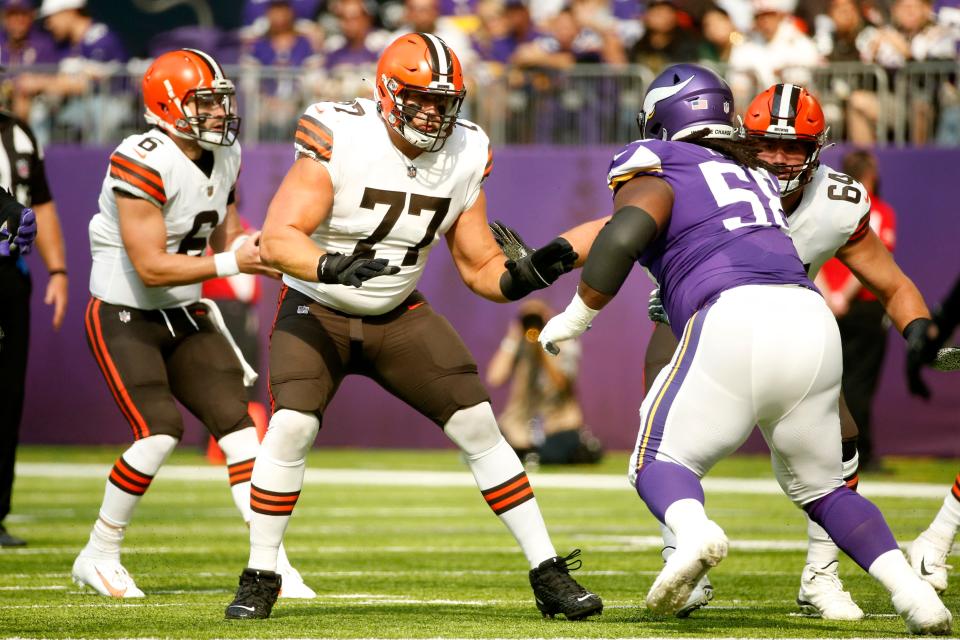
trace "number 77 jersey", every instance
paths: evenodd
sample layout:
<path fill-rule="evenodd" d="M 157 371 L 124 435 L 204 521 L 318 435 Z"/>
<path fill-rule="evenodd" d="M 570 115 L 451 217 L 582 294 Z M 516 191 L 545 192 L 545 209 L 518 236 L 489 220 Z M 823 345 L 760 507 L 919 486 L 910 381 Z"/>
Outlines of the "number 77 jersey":
<path fill-rule="evenodd" d="M 397 274 L 372 278 L 358 288 L 305 281 L 285 275 L 284 283 L 330 308 L 354 315 L 379 315 L 394 309 L 415 290 L 430 251 L 464 211 L 474 204 L 493 165 L 488 138 L 478 125 L 459 119 L 441 151 L 424 153 L 412 160 L 401 154 L 391 140 L 374 101 L 359 98 L 351 103 L 318 103 L 310 106 L 299 120 L 295 140 L 296 156 L 321 163 L 329 173 L 335 191 L 331 213 L 310 236 L 322 251 L 382 258 L 401 269 Z"/>
<path fill-rule="evenodd" d="M 640 258 L 640 263 L 649 270 L 660 286 L 662 298 L 675 333 L 679 334 L 693 313 L 718 297 L 724 291 L 741 285 L 792 284 L 815 289 L 805 274 L 804 267 L 788 234 L 776 180 L 766 171 L 746 168 L 724 155 L 694 144 L 675 141 L 641 140 L 629 144 L 613 157 L 607 180 L 612 189 L 637 176 L 649 175 L 664 179 L 672 188 L 674 197 L 671 216 L 666 227 Z"/>
<path fill-rule="evenodd" d="M 89 231 L 92 259 L 90 290 L 93 296 L 108 303 L 142 309 L 157 309 L 188 305 L 200 299 L 202 283 L 163 287 L 149 287 L 144 284 L 130 261 L 121 234 L 116 192 L 147 201 L 161 209 L 166 232 L 165 244 L 167 253 L 200 256 L 205 253 L 209 236 L 224 219 L 240 169 L 241 151 L 239 143 L 204 152 L 212 155 L 213 161 L 208 174 L 184 154 L 172 139 L 157 128 L 125 138 L 111 155 L 99 198 L 99 212 L 90 220 Z"/>

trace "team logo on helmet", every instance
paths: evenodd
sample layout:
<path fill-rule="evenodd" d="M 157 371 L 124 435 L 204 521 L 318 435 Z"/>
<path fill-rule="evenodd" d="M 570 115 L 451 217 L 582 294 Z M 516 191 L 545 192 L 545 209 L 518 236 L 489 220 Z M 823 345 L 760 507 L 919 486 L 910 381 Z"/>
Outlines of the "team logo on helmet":
<path fill-rule="evenodd" d="M 726 82 L 712 70 L 696 64 L 678 64 L 669 67 L 656 77 L 647 90 L 638 119 L 642 138 L 654 138 L 666 140 L 677 140 L 704 129 L 709 129 L 706 138 L 737 138 L 738 130 L 732 123 L 733 99 L 732 93 Z"/>

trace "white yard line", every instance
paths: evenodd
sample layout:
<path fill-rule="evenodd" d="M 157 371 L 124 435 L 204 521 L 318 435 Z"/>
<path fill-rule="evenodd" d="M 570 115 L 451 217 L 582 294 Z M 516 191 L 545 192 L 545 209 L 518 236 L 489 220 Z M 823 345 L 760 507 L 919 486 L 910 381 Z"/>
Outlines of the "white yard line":
<path fill-rule="evenodd" d="M 305 477 L 306 484 L 347 485 L 361 486 L 476 487 L 473 476 L 467 471 L 393 471 L 338 469 L 307 469 Z M 531 482 L 535 487 L 570 489 L 631 491 L 626 475 L 605 475 L 568 473 L 546 474 L 531 473 Z M 91 478 L 102 479 L 111 471 L 109 465 L 70 463 L 23 463 L 16 464 L 16 474 L 20 477 L 51 478 Z M 860 485 L 860 492 L 869 497 L 941 498 L 951 489 L 949 484 L 881 482 L 867 482 Z M 781 489 L 773 478 L 750 479 L 707 477 L 702 484 L 708 492 L 763 495 L 781 495 Z M 195 482 L 200 481 L 226 482 L 226 471 L 223 467 L 208 466 L 167 465 L 158 474 L 165 479 Z"/>

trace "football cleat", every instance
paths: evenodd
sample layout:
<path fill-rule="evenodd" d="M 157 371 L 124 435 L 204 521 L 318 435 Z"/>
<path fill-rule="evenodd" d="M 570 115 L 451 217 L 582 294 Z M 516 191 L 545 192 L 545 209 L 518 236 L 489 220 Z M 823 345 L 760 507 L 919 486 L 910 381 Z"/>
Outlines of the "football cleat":
<path fill-rule="evenodd" d="M 916 585 L 907 587 L 893 594 L 892 601 L 894 607 L 904 620 L 909 632 L 918 635 L 948 635 L 952 629 L 952 616 L 949 610 L 945 607 L 933 588 L 929 583 L 921 581 Z"/>
<path fill-rule="evenodd" d="M 316 592 L 306 584 L 298 571 L 290 565 L 282 567 L 278 565 L 278 572 L 282 579 L 282 587 L 278 597 L 286 599 L 312 599 L 316 597 Z"/>
<path fill-rule="evenodd" d="M 677 550 L 670 556 L 648 592 L 646 599 L 647 608 L 657 614 L 666 615 L 675 615 L 686 605 L 691 594 L 709 570 L 718 564 L 728 553 L 728 540 L 722 529 L 714 522 L 708 520 L 702 530 L 677 546 Z"/>
<path fill-rule="evenodd" d="M 557 556 L 544 561 L 529 572 L 529 579 L 534 592 L 536 605 L 544 617 L 553 617 L 561 612 L 568 620 L 579 620 L 592 615 L 602 614 L 603 606 L 601 598 L 578 584 L 569 574 L 570 570 L 577 570 L 581 565 L 581 560 L 577 559 L 581 552 L 577 549 L 565 557 Z"/>
<path fill-rule="evenodd" d="M 818 567 L 813 564 L 807 564 L 802 572 L 800 588 L 797 599 L 797 604 L 804 613 L 816 615 L 828 620 L 859 620 L 864 618 L 864 613 L 854 601 L 849 593 L 843 589 L 843 585 L 838 575 L 838 561 L 833 561 L 823 567 Z"/>
<path fill-rule="evenodd" d="M 282 577 L 276 572 L 246 568 L 240 576 L 238 589 L 234 601 L 225 609 L 225 618 L 230 619 L 264 619 L 269 617 L 281 590 Z"/>
<path fill-rule="evenodd" d="M 921 579 L 931 584 L 938 593 L 944 592 L 948 584 L 948 569 L 953 568 L 945 562 L 952 545 L 952 540 L 939 535 L 928 529 L 916 538 L 908 548 L 907 555 L 913 569 Z"/>
<path fill-rule="evenodd" d="M 685 618 L 689 617 L 691 613 L 707 605 L 714 598 L 714 591 L 708 575 L 705 574 L 696 585 L 685 603 L 675 615 L 679 618 Z"/>
<path fill-rule="evenodd" d="M 89 586 L 102 595 L 115 598 L 145 598 L 144 592 L 137 587 L 132 577 L 118 561 L 88 557 L 81 554 L 76 559 L 72 568 L 72 580 L 80 587 Z"/>

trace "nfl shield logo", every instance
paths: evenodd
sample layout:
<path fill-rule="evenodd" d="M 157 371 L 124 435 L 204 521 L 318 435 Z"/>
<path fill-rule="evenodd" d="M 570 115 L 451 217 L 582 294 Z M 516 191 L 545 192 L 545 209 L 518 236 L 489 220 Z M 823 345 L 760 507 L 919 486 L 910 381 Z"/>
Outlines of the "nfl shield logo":
<path fill-rule="evenodd" d="M 131 319 L 131 315 L 129 311 L 125 309 L 118 312 L 119 320 L 123 323 L 129 323 Z"/>
<path fill-rule="evenodd" d="M 28 160 L 24 158 L 18 158 L 15 163 L 18 176 L 22 179 L 27 179 L 30 175 L 30 165 Z"/>

